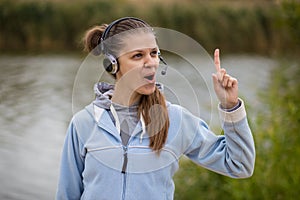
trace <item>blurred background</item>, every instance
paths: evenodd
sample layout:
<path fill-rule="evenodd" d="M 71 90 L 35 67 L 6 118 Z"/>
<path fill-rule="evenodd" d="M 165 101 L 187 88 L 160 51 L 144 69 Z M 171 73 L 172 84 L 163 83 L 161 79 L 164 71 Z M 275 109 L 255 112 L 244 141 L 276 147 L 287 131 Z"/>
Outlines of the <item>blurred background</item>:
<path fill-rule="evenodd" d="M 249 120 L 255 139 L 257 154 L 255 172 L 251 178 L 240 180 L 231 179 L 214 173 L 200 167 L 185 159 L 181 159 L 181 168 L 174 178 L 176 186 L 175 200 L 204 199 L 296 199 L 300 194 L 300 67 L 299 59 L 300 47 L 300 1 L 292 0 L 255 0 L 251 1 L 233 0 L 187 0 L 183 1 L 169 0 L 140 1 L 136 0 L 75 0 L 71 2 L 66 0 L 0 0 L 0 162 L 0 199 L 4 200 L 54 199 L 59 169 L 60 155 L 67 126 L 73 114 L 72 107 L 72 95 L 75 78 L 78 70 L 86 55 L 82 50 L 81 38 L 86 30 L 91 26 L 110 22 L 120 17 L 131 16 L 142 18 L 153 26 L 171 29 L 181 32 L 196 40 L 210 55 L 216 47 L 221 49 L 221 61 L 231 73 L 239 79 L 240 87 L 240 94 L 246 101 Z M 168 61 L 172 65 L 180 63 L 169 54 Z M 92 84 L 85 87 L 88 94 L 93 94 Z M 204 112 L 209 105 L 202 105 Z"/>

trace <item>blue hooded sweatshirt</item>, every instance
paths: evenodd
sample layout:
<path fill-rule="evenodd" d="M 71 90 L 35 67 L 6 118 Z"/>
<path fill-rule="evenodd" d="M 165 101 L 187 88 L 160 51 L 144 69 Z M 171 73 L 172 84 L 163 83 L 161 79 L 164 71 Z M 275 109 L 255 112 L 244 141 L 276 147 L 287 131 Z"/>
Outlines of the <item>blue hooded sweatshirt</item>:
<path fill-rule="evenodd" d="M 244 102 L 240 99 L 240 106 L 231 112 L 225 111 L 218 107 L 224 131 L 224 135 L 213 134 L 205 122 L 182 107 L 178 105 L 167 103 L 170 122 L 167 140 L 160 153 L 154 152 L 149 147 L 149 138 L 145 129 L 142 119 L 138 122 L 126 145 L 123 145 L 118 128 L 114 119 L 111 114 L 111 103 L 110 98 L 113 92 L 113 86 L 103 83 L 95 85 L 96 97 L 95 101 L 73 116 L 68 129 L 62 154 L 61 168 L 56 198 L 58 200 L 69 200 L 73 199 L 94 200 L 173 200 L 175 187 L 172 177 L 178 169 L 180 156 L 184 155 L 200 166 L 224 175 L 235 178 L 247 178 L 253 174 L 255 158 L 255 150 L 253 138 L 247 120 Z"/>

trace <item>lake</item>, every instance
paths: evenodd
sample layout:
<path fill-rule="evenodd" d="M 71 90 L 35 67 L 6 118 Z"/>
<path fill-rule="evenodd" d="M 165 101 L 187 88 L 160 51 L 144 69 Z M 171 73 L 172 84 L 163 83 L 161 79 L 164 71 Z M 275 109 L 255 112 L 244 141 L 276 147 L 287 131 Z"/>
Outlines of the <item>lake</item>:
<path fill-rule="evenodd" d="M 93 100 L 93 84 L 100 79 L 105 81 L 114 82 L 111 78 L 103 72 L 99 58 L 90 58 L 71 55 L 25 55 L 10 56 L 1 55 L 0 60 L 0 125 L 1 129 L 0 136 L 0 174 L 1 178 L 0 187 L 0 199 L 11 200 L 54 199 L 58 177 L 61 151 L 67 127 L 72 115 Z M 193 113 L 201 117 L 216 131 L 220 130 L 217 110 L 216 109 L 217 101 L 212 89 L 211 75 L 214 71 L 212 60 L 206 57 L 202 59 L 192 54 L 188 59 L 182 59 L 170 56 L 165 58 L 169 65 L 166 77 L 158 73 L 157 80 L 165 85 L 165 94 L 170 102 L 181 104 L 186 107 Z M 271 70 L 278 63 L 268 58 L 259 56 L 239 55 L 228 55 L 221 58 L 222 65 L 229 73 L 238 78 L 239 82 L 240 95 L 246 102 L 250 119 L 255 120 L 255 115 L 265 106 L 258 97 L 259 92 L 263 91 L 268 83 Z M 199 66 L 194 66 L 192 60 L 199 61 Z"/>

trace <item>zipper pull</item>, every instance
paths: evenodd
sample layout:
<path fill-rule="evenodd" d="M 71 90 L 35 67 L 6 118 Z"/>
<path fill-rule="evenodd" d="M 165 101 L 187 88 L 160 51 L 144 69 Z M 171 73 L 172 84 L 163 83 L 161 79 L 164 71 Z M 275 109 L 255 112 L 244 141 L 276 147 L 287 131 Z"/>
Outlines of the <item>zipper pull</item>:
<path fill-rule="evenodd" d="M 123 146 L 124 153 L 125 151 L 127 153 L 128 148 L 126 147 L 128 146 Z"/>

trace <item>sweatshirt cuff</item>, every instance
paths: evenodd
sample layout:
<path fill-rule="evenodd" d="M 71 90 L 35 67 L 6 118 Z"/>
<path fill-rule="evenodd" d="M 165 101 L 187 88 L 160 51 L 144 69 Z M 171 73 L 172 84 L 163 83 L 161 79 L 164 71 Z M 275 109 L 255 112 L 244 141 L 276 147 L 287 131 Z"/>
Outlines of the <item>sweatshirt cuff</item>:
<path fill-rule="evenodd" d="M 221 108 L 221 106 L 219 103 L 218 110 L 219 108 L 219 113 L 221 120 L 225 122 L 234 123 L 239 121 L 246 117 L 246 112 L 243 100 L 239 98 L 240 104 L 240 106 L 232 111 L 227 111 Z"/>

